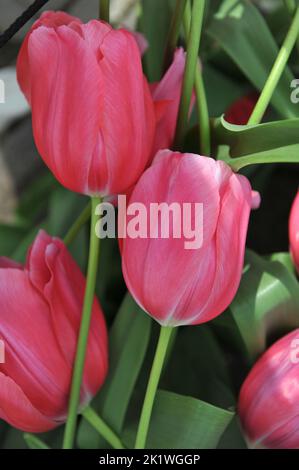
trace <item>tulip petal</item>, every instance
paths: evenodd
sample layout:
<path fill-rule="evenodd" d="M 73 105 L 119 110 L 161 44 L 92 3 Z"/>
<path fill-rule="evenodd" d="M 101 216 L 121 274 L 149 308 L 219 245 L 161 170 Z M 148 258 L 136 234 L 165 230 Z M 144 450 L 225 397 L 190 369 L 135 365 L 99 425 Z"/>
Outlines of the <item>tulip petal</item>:
<path fill-rule="evenodd" d="M 23 266 L 19 263 L 15 262 L 15 261 L 10 259 L 6 257 L 0 257 L 0 269 L 10 268 L 19 269 L 23 270 Z"/>
<path fill-rule="evenodd" d="M 30 251 L 27 262 L 27 268 L 31 281 L 40 292 L 49 305 L 53 329 L 62 355 L 71 369 L 73 365 L 80 322 L 86 282 L 82 273 L 64 245 L 59 239 L 51 237 L 43 231 L 40 231 Z M 107 370 L 107 332 L 103 314 L 96 298 L 94 304 L 84 373 L 82 397 L 84 403 L 89 400 L 90 396 L 95 394 L 104 380 Z M 96 371 L 94 367 L 94 360 L 95 356 L 98 360 Z"/>
<path fill-rule="evenodd" d="M 215 267 L 215 256 L 212 252 L 214 248 L 208 244 L 215 230 L 219 212 L 218 176 L 215 167 L 215 161 L 209 158 L 190 154 L 184 155 L 167 151 L 162 151 L 157 154 L 153 166 L 146 171 L 139 181 L 132 194 L 130 204 L 136 202 L 143 203 L 150 213 L 149 206 L 152 202 L 180 203 L 193 203 L 197 202 L 203 204 L 203 244 L 200 249 L 190 250 L 184 248 L 185 238 L 141 238 L 133 239 L 128 236 L 123 242 L 122 254 L 123 258 L 123 271 L 126 282 L 132 294 L 145 310 L 151 314 L 163 324 L 171 325 L 183 323 L 185 318 L 179 317 L 178 310 L 184 310 L 187 316 L 191 314 L 189 309 L 185 310 L 180 306 L 190 304 L 195 284 L 197 289 L 197 295 L 203 303 L 207 300 L 214 279 Z M 154 294 L 162 290 L 168 294 L 163 296 Z M 135 256 L 130 256 L 133 251 Z M 211 252 L 209 256 L 207 250 Z"/>
<path fill-rule="evenodd" d="M 37 290 L 33 289 L 25 271 L 18 269 L 0 269 L 0 287 L 1 311 L 0 334 L 5 343 L 5 363 L 0 365 L 0 370 L 7 375 L 19 385 L 33 405 L 45 415 L 59 417 L 63 414 L 67 404 L 67 398 L 70 381 L 70 370 L 59 350 L 52 326 L 49 307 L 40 295 Z"/>
<path fill-rule="evenodd" d="M 100 62 L 100 83 L 101 95 L 99 123 L 100 132 L 97 143 L 97 147 L 94 153 L 89 178 L 91 188 L 101 187 L 104 195 L 121 193 L 125 191 L 136 182 L 146 165 L 148 161 L 153 141 L 155 125 L 154 107 L 147 83 L 143 75 L 140 56 L 135 40 L 132 34 L 124 30 L 112 31 L 104 38 L 101 48 L 102 58 Z M 119 79 L 120 70 L 122 74 L 122 80 Z M 128 160 L 130 164 L 130 171 L 128 171 Z M 103 158 L 97 157 L 100 152 Z"/>
<path fill-rule="evenodd" d="M 298 191 L 291 208 L 289 220 L 289 233 L 290 249 L 293 261 L 296 268 L 297 272 L 299 272 L 299 191 Z"/>
<path fill-rule="evenodd" d="M 32 32 L 29 38 L 28 50 L 31 74 L 31 101 L 33 126 L 35 141 L 40 154 L 50 169 L 59 181 L 70 189 L 88 194 L 92 192 L 87 183 L 91 166 L 92 155 L 97 145 L 99 124 L 101 84 L 99 67 L 96 55 L 92 49 L 86 46 L 84 39 L 72 29 L 65 26 L 61 26 L 55 30 L 41 26 Z"/>
<path fill-rule="evenodd" d="M 151 87 L 152 96 L 155 103 L 157 122 L 157 126 L 153 148 L 153 156 L 158 150 L 171 147 L 174 137 L 176 128 L 176 124 L 180 101 L 185 65 L 185 51 L 180 47 L 175 53 L 173 62 L 160 82 L 153 85 Z"/>
<path fill-rule="evenodd" d="M 73 23 L 81 24 L 81 21 L 77 18 L 70 15 L 64 12 L 60 11 L 55 12 L 51 11 L 43 12 L 39 19 L 35 22 L 30 31 L 26 36 L 22 44 L 17 60 L 17 76 L 18 82 L 22 91 L 26 97 L 29 102 L 31 101 L 31 79 L 30 66 L 28 52 L 28 43 L 31 32 L 41 26 L 52 28 L 56 28 L 62 25 L 69 25 Z"/>
<path fill-rule="evenodd" d="M 231 302 L 235 295 L 241 279 L 244 260 L 245 244 L 249 217 L 251 206 L 251 189 L 250 184 L 245 177 L 238 175 L 232 174 L 230 178 L 226 191 L 221 200 L 221 205 L 215 239 L 212 243 L 215 243 L 216 268 L 213 287 L 210 293 L 208 301 L 198 313 L 195 319 L 192 323 L 196 324 L 209 321 L 221 313 Z"/>
<path fill-rule="evenodd" d="M 16 428 L 26 432 L 45 432 L 50 430 L 57 426 L 58 423 L 56 423 L 46 417 L 37 410 L 28 399 L 20 387 L 10 378 L 1 372 L 0 373 L 0 417 Z"/>

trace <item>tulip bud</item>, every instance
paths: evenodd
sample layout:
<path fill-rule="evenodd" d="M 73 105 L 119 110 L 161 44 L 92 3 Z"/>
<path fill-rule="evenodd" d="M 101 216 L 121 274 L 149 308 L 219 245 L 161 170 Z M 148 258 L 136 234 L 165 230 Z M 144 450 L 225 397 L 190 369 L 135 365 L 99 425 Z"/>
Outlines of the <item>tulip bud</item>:
<path fill-rule="evenodd" d="M 239 413 L 243 428 L 252 446 L 277 449 L 299 448 L 299 332 L 299 328 L 284 337 L 271 346 L 256 363 L 247 377 L 241 389 L 239 400 Z"/>
<path fill-rule="evenodd" d="M 298 273 L 299 273 L 299 190 L 293 202 L 290 214 L 289 221 L 289 232 L 290 250 L 294 264 Z"/>
<path fill-rule="evenodd" d="M 30 250 L 24 267 L 5 258 L 0 258 L 0 337 L 5 347 L 5 362 L 0 365 L 0 417 L 15 427 L 27 432 L 42 432 L 53 428 L 66 420 L 71 381 L 85 287 L 85 280 L 79 268 L 61 241 L 41 231 L 37 236 Z M 80 406 L 84 407 L 98 391 L 104 380 L 107 372 L 107 333 L 104 317 L 98 302 L 95 298 L 94 303 L 81 391 Z"/>
<path fill-rule="evenodd" d="M 210 158 L 192 154 L 182 154 L 166 150 L 158 152 L 153 164 L 141 177 L 133 191 L 128 206 L 133 207 L 134 202 L 146 208 L 147 233 L 133 238 L 129 233 L 121 241 L 123 274 L 129 290 L 139 305 L 162 325 L 171 326 L 202 323 L 211 320 L 224 311 L 232 300 L 239 285 L 243 266 L 245 243 L 252 197 L 250 183 L 244 176 L 234 174 L 228 165 Z M 150 215 L 152 204 L 166 203 L 169 209 L 172 203 L 179 204 L 180 214 L 173 215 L 168 237 L 161 236 L 162 228 L 167 218 L 162 214 L 158 237 L 150 236 L 148 229 L 154 220 Z M 184 204 L 188 204 L 192 215 L 184 220 Z M 201 214 L 195 212 L 195 204 L 203 209 L 201 225 Z M 128 218 L 127 229 L 132 225 L 132 218 Z M 180 228 L 181 237 L 173 232 Z M 191 235 L 189 240 L 189 230 L 192 226 Z M 194 249 L 189 249 L 192 242 Z"/>
<path fill-rule="evenodd" d="M 156 131 L 155 136 L 152 154 L 152 159 L 160 149 L 171 148 L 174 139 L 178 114 L 182 88 L 185 66 L 185 53 L 182 48 L 178 48 L 174 55 L 174 59 L 168 70 L 166 72 L 161 81 L 150 85 L 152 96 L 154 101 L 157 121 Z"/>
<path fill-rule="evenodd" d="M 143 74 L 140 54 L 134 35 L 124 29 L 113 30 L 110 25 L 101 21 L 93 20 L 84 25 L 79 19 L 61 12 L 45 12 L 27 35 L 19 53 L 17 65 L 17 75 L 20 86 L 31 106 L 34 138 L 39 152 L 44 161 L 59 181 L 70 190 L 85 194 L 105 196 L 124 192 L 135 183 L 143 171 L 151 155 L 156 121 L 154 106 L 148 84 Z"/>

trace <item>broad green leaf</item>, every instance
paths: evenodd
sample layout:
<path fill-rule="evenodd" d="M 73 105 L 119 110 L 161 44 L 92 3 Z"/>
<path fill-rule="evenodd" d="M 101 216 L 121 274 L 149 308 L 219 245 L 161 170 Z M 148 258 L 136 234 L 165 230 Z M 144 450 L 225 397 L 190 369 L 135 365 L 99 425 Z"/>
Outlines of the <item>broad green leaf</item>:
<path fill-rule="evenodd" d="M 48 212 L 48 216 L 46 222 L 48 231 L 50 235 L 56 236 L 63 238 L 66 234 L 73 223 L 87 205 L 87 198 L 83 196 L 71 192 L 63 188 L 59 188 L 52 192 L 49 203 Z M 70 251 L 81 268 L 81 270 L 85 268 L 88 252 L 88 232 L 82 228 L 68 248 Z"/>
<path fill-rule="evenodd" d="M 38 218 L 42 212 L 46 210 L 48 203 L 49 197 L 52 191 L 59 186 L 57 182 L 53 176 L 49 171 L 45 171 L 45 172 L 35 179 L 22 193 L 17 210 L 17 215 L 21 221 L 27 222 L 29 226 L 32 226 L 32 223 L 36 223 L 37 216 Z"/>
<path fill-rule="evenodd" d="M 263 17 L 256 7 L 249 0 L 224 0 L 219 9 L 215 14 L 208 28 L 207 32 L 231 58 L 251 83 L 258 89 L 262 89 L 277 56 L 279 49 Z M 287 66 L 272 98 L 272 103 L 279 113 L 284 117 L 289 118 L 298 116 L 299 112 L 298 106 L 291 103 L 290 96 L 291 89 L 290 86 L 293 76 Z"/>
<path fill-rule="evenodd" d="M 228 123 L 223 117 L 215 122 L 214 129 L 214 134 L 218 144 L 229 148 L 229 156 L 225 155 L 223 159 L 233 166 L 235 169 L 239 169 L 246 165 L 260 163 L 273 163 L 277 162 L 286 163 L 290 162 L 299 163 L 299 118 L 278 121 L 257 125 L 252 125 L 241 126 Z"/>
<path fill-rule="evenodd" d="M 16 227 L 11 225 L 0 224 L 0 256 L 10 257 L 19 244 L 20 244 L 26 233 L 25 229 L 21 227 Z"/>
<path fill-rule="evenodd" d="M 162 449 L 212 449 L 216 448 L 221 437 L 234 416 L 233 412 L 217 407 L 191 397 L 185 396 L 162 390 L 159 390 L 156 396 L 149 432 L 147 443 L 147 448 Z"/>
<path fill-rule="evenodd" d="M 142 32 L 145 36 L 149 44 L 149 47 L 145 54 L 144 58 L 147 74 L 150 81 L 155 81 L 160 80 L 162 73 L 165 47 L 171 16 L 171 10 L 167 1 L 155 0 L 142 0 L 141 4 L 142 6 L 142 11 L 140 19 L 140 27 Z"/>
<path fill-rule="evenodd" d="M 127 294 L 119 311 L 110 332 L 109 337 L 110 356 L 109 373 L 104 385 L 99 395 L 94 401 L 92 405 L 99 415 L 113 428 L 116 433 L 120 434 L 123 426 L 126 413 L 133 390 L 143 362 L 150 336 L 151 326 L 151 319 L 136 304 L 130 295 Z M 78 444 L 80 448 L 101 448 L 107 445 L 91 426 L 83 419 L 79 427 Z"/>
<path fill-rule="evenodd" d="M 209 325 L 198 325 L 179 329 L 169 361 L 163 375 L 161 383 L 161 387 L 183 395 L 189 395 L 208 402 L 216 406 L 227 408 L 235 405 L 235 400 L 234 391 L 227 362 L 227 358 L 216 337 Z"/>
<path fill-rule="evenodd" d="M 240 424 L 237 414 L 231 421 L 225 430 L 218 444 L 217 449 L 246 449 L 247 447 Z"/>
<path fill-rule="evenodd" d="M 1 442 L 1 448 L 6 449 L 25 449 L 27 448 L 23 437 L 23 432 L 10 426 L 8 426 L 5 434 Z"/>
<path fill-rule="evenodd" d="M 30 449 L 50 449 L 50 447 L 39 438 L 36 436 L 31 434 L 25 433 L 24 435 L 24 439 L 27 445 Z"/>
<path fill-rule="evenodd" d="M 246 254 L 245 263 L 245 267 L 241 283 L 236 296 L 230 306 L 231 315 L 248 355 L 249 362 L 254 362 L 258 356 L 266 349 L 269 338 L 299 326 L 299 285 L 295 277 L 284 264 L 277 260 L 267 260 L 248 250 Z M 225 334 L 229 323 L 223 320 L 222 327 Z"/>
<path fill-rule="evenodd" d="M 62 238 L 66 233 L 72 224 L 80 214 L 85 207 L 88 201 L 86 197 L 81 196 L 75 193 L 69 191 L 63 188 L 57 188 L 51 195 L 49 205 L 48 228 L 51 234 Z"/>
<path fill-rule="evenodd" d="M 227 108 L 237 99 L 246 94 L 248 90 L 245 85 L 229 78 L 230 77 L 222 73 L 214 67 L 207 63 L 203 65 L 203 75 L 209 110 L 209 116 L 219 116 L 224 113 Z"/>

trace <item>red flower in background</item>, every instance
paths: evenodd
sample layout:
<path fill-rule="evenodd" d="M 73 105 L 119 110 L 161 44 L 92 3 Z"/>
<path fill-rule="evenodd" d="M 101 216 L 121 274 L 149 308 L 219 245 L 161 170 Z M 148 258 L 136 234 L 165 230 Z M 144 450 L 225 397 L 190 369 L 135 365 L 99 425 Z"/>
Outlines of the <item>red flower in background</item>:
<path fill-rule="evenodd" d="M 240 98 L 233 103 L 228 109 L 225 113 L 225 120 L 230 123 L 238 125 L 246 125 L 253 111 L 259 96 L 258 92 L 252 92 L 247 95 Z"/>

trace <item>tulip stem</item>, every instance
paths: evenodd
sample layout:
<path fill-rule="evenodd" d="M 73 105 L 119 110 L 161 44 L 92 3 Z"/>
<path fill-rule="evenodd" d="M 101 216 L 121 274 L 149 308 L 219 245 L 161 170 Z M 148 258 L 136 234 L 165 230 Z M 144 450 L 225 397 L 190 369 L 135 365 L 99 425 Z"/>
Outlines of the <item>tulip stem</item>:
<path fill-rule="evenodd" d="M 135 449 L 144 449 L 145 447 L 154 401 L 164 362 L 170 341 L 171 335 L 175 328 L 161 326 L 159 338 L 153 363 L 150 374 L 139 423 L 136 438 Z"/>
<path fill-rule="evenodd" d="M 174 11 L 171 22 L 170 28 L 168 33 L 167 44 L 165 50 L 164 68 L 166 72 L 172 60 L 176 47 L 180 32 L 181 25 L 182 21 L 187 0 L 176 0 Z"/>
<path fill-rule="evenodd" d="M 201 155 L 209 156 L 211 151 L 210 144 L 211 137 L 210 136 L 210 126 L 208 106 L 207 101 L 202 73 L 200 64 L 196 65 L 195 78 L 195 84 L 194 82 L 196 96 L 198 119 L 199 123 L 200 151 Z M 189 0 L 188 1 L 184 16 L 184 27 L 185 37 L 187 40 L 190 29 L 191 19 L 191 5 Z"/>
<path fill-rule="evenodd" d="M 100 19 L 109 23 L 110 19 L 110 0 L 100 0 Z"/>
<path fill-rule="evenodd" d="M 298 7 L 288 32 L 277 57 L 262 91 L 248 122 L 251 125 L 255 125 L 260 123 L 271 100 L 272 96 L 284 70 L 290 55 L 298 37 L 299 29 L 299 7 Z"/>
<path fill-rule="evenodd" d="M 65 245 L 70 245 L 76 237 L 80 230 L 83 225 L 89 220 L 91 213 L 91 203 L 89 202 L 69 229 L 67 233 L 64 238 L 64 241 Z"/>
<path fill-rule="evenodd" d="M 86 354 L 87 344 L 93 304 L 99 255 L 100 241 L 96 234 L 96 227 L 99 217 L 96 213 L 96 207 L 102 200 L 98 197 L 92 197 L 91 204 L 91 216 L 90 239 L 88 267 L 85 292 L 80 329 L 77 345 L 76 355 L 74 365 L 69 404 L 68 416 L 66 424 L 63 445 L 63 449 L 72 449 L 74 441 L 79 403 L 80 399 L 80 393 Z"/>
<path fill-rule="evenodd" d="M 177 124 L 175 142 L 175 148 L 180 149 L 182 145 L 185 135 L 188 121 L 188 117 L 190 106 L 195 77 L 195 73 L 197 65 L 201 34 L 205 5 L 205 0 L 194 0 L 193 4 L 190 27 L 190 31 L 188 35 L 187 48 L 187 53 L 185 70 L 182 89 L 182 93 Z"/>
<path fill-rule="evenodd" d="M 123 449 L 125 448 L 122 442 L 118 436 L 114 432 L 102 419 L 94 410 L 92 407 L 88 406 L 82 413 L 82 415 L 88 422 L 105 440 L 108 443 L 115 449 Z"/>

